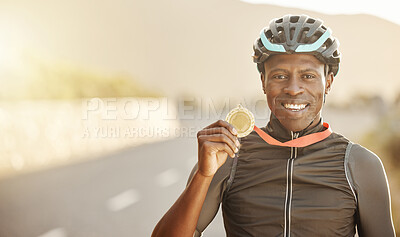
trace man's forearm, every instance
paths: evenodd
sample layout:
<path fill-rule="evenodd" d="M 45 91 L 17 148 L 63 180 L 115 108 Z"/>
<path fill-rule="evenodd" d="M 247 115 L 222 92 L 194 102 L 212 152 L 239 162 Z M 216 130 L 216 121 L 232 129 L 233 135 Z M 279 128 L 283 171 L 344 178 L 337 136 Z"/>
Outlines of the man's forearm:
<path fill-rule="evenodd" d="M 213 176 L 207 177 L 202 175 L 197 171 L 187 187 L 178 199 L 174 204 L 162 218 L 158 223 L 152 233 L 152 237 L 164 236 L 185 237 L 192 237 L 196 227 L 197 223 L 201 210 L 203 204 L 209 187 Z"/>

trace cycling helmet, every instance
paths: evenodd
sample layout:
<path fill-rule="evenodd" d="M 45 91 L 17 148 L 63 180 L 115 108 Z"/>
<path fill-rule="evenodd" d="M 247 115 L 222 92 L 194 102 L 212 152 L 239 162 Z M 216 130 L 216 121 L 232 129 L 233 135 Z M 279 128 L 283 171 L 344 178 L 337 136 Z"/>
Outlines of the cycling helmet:
<path fill-rule="evenodd" d="M 255 42 L 253 46 L 254 51 L 253 60 L 256 64 L 259 72 L 264 72 L 264 62 L 271 56 L 277 54 L 312 54 L 329 68 L 327 72 L 333 72 L 334 76 L 336 76 L 338 72 L 341 55 L 338 50 L 339 42 L 337 39 L 331 36 L 332 31 L 324 26 L 322 20 L 312 18 L 306 15 L 286 15 L 280 18 L 276 18 L 270 21 L 269 27 L 266 27 L 261 31 L 260 36 Z"/>

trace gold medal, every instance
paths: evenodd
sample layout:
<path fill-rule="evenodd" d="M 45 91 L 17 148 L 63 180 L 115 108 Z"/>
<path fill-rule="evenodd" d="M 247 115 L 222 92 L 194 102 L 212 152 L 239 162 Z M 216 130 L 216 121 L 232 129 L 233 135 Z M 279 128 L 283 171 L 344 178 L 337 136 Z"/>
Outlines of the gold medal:
<path fill-rule="evenodd" d="M 255 120 L 253 114 L 249 110 L 245 108 L 240 104 L 235 108 L 233 109 L 227 115 L 225 120 L 229 123 L 234 126 L 238 133 L 238 138 L 244 137 L 248 135 L 253 131 L 255 123 Z"/>

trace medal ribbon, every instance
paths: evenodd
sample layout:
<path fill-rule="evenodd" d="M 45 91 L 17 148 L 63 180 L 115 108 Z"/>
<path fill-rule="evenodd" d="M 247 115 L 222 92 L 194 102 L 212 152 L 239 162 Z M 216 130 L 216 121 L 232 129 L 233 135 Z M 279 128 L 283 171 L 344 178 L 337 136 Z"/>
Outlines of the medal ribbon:
<path fill-rule="evenodd" d="M 323 123 L 323 125 L 326 129 L 324 131 L 310 134 L 296 139 L 285 142 L 281 142 L 275 139 L 271 136 L 266 133 L 256 126 L 254 126 L 254 131 L 266 142 L 271 145 L 281 146 L 288 147 L 305 147 L 315 143 L 323 140 L 329 136 L 332 132 L 332 131 L 328 123 Z"/>

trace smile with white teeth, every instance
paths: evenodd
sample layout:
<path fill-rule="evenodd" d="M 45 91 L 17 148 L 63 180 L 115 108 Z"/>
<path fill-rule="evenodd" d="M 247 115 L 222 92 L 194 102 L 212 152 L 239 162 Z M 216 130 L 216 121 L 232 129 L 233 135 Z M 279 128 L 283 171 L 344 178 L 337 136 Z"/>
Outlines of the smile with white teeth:
<path fill-rule="evenodd" d="M 287 103 L 282 105 L 287 109 L 294 111 L 299 111 L 304 109 L 305 107 L 306 109 L 307 104 L 291 104 Z"/>

